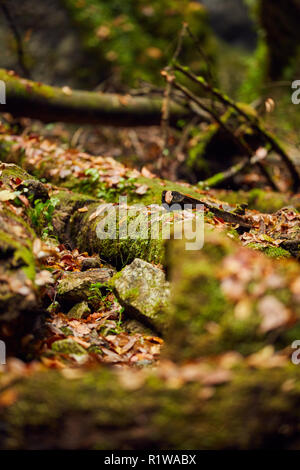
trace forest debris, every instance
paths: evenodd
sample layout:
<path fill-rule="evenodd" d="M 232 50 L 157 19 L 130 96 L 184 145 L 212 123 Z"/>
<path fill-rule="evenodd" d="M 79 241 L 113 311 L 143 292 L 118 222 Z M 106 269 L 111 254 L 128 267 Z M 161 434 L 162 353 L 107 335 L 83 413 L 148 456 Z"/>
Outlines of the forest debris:
<path fill-rule="evenodd" d="M 203 76 L 198 77 L 191 72 L 188 67 L 182 67 L 179 63 L 174 64 L 174 69 L 180 72 L 195 83 L 199 85 L 204 91 L 210 94 L 227 107 L 231 108 L 236 111 L 237 114 L 242 117 L 258 136 L 260 136 L 266 144 L 270 146 L 281 158 L 289 170 L 293 180 L 293 189 L 295 193 L 300 187 L 300 177 L 297 169 L 294 163 L 278 140 L 267 130 L 263 126 L 254 112 L 248 112 L 237 103 L 219 90 L 208 83 Z M 217 116 L 214 116 L 218 123 L 220 124 Z M 265 171 L 264 176 L 268 177 Z M 182 88 L 180 84 L 178 88 Z M 259 167 L 263 170 L 262 166 Z M 270 182 L 272 185 L 272 179 Z"/>

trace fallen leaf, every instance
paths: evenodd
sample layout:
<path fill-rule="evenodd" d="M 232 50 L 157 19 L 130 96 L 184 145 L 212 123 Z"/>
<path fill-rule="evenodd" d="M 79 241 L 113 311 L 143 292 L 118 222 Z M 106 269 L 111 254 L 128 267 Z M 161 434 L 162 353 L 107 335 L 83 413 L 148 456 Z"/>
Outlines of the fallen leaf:
<path fill-rule="evenodd" d="M 8 190 L 4 190 L 0 191 L 0 201 L 4 202 L 5 201 L 14 200 L 16 197 L 17 196 L 16 193 Z"/>
<path fill-rule="evenodd" d="M 83 207 L 78 209 L 78 213 L 79 212 L 81 213 L 88 212 L 88 208 L 85 206 Z"/>

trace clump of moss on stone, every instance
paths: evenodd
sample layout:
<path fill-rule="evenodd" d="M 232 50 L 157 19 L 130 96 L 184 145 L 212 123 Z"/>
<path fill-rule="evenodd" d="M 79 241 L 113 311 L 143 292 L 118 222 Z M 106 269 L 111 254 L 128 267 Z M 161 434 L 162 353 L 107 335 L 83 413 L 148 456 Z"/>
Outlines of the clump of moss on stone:
<path fill-rule="evenodd" d="M 257 251 L 263 252 L 265 255 L 271 258 L 278 259 L 286 258 L 290 258 L 291 256 L 290 252 L 280 247 L 270 245 L 268 246 L 263 245 L 259 243 L 251 243 L 247 245 L 247 246 Z"/>

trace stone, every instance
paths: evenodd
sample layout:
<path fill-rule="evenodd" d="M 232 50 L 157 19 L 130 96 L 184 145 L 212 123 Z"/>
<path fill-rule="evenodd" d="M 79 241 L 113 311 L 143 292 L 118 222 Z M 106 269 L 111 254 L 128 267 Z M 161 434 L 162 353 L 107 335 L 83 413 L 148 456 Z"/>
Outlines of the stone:
<path fill-rule="evenodd" d="M 101 264 L 101 261 L 99 257 L 88 257 L 84 259 L 81 264 L 81 271 L 86 271 L 90 269 L 100 268 Z"/>
<path fill-rule="evenodd" d="M 87 354 L 86 350 L 79 344 L 75 341 L 71 339 L 67 338 L 69 339 L 64 339 L 56 341 L 52 344 L 52 350 L 59 353 L 80 355 Z"/>
<path fill-rule="evenodd" d="M 116 294 L 120 302 L 125 308 L 125 312 L 134 317 L 146 325 L 151 327 L 159 332 L 163 332 L 167 326 L 166 318 L 164 312 L 168 305 L 170 297 L 170 292 L 169 283 L 166 281 L 164 271 L 141 259 L 136 258 L 131 264 L 127 266 L 117 275 L 113 281 Z"/>
<path fill-rule="evenodd" d="M 92 294 L 91 289 L 92 285 L 97 283 L 106 284 L 110 281 L 111 277 L 115 274 L 115 270 L 112 268 L 100 268 L 98 269 L 93 269 L 83 272 L 75 272 L 65 273 L 64 277 L 59 281 L 57 291 L 57 301 L 65 308 L 74 306 L 74 304 L 85 301 L 91 303 L 90 299 Z"/>
<path fill-rule="evenodd" d="M 82 302 L 75 304 L 68 313 L 68 317 L 70 318 L 79 319 L 86 317 L 91 313 L 91 311 L 86 301 L 82 301 Z"/>

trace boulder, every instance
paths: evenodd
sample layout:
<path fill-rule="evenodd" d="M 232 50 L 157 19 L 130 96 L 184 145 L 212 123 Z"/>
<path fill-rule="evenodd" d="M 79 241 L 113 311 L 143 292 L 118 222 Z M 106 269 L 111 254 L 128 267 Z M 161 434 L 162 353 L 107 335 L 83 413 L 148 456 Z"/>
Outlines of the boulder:
<path fill-rule="evenodd" d="M 126 313 L 131 314 L 137 319 L 148 326 L 152 327 L 159 332 L 163 332 L 167 326 L 164 311 L 168 305 L 170 296 L 169 284 L 166 280 L 164 272 L 157 267 L 137 257 L 131 264 L 127 266 L 118 274 L 113 282 L 116 294 L 120 302 L 125 308 Z"/>

